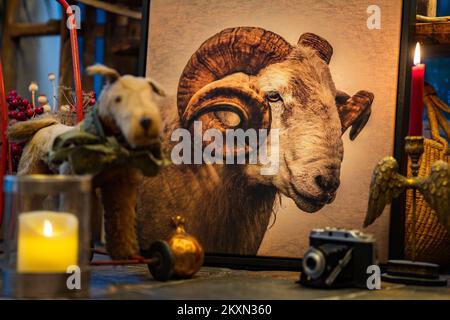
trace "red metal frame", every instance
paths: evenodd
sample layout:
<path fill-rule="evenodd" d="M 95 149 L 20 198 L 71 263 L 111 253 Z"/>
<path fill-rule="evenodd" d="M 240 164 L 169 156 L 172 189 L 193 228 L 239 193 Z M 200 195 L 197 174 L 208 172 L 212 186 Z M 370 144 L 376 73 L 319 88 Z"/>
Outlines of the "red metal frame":
<path fill-rule="evenodd" d="M 95 266 L 115 266 L 123 265 L 144 264 L 151 264 L 157 261 L 155 260 L 157 259 L 148 259 L 141 256 L 136 256 L 131 259 L 127 260 L 117 260 L 99 261 L 91 262 L 90 265 Z M 106 251 L 98 249 L 92 249 L 94 254 L 104 255 L 108 255 Z"/>
<path fill-rule="evenodd" d="M 3 218 L 4 204 L 3 179 L 6 171 L 6 167 L 8 152 L 8 148 L 9 144 L 6 131 L 7 129 L 7 115 L 6 96 L 4 84 L 2 63 L 0 58 L 0 95 L 1 129 L 1 139 L 2 143 L 1 148 L 0 174 L 1 179 L 0 182 L 0 227 L 2 224 Z"/>
<path fill-rule="evenodd" d="M 76 19 L 69 4 L 64 0 L 57 0 L 61 5 L 65 11 L 68 17 L 71 26 L 70 31 L 70 36 L 72 57 L 73 69 L 75 88 L 76 98 L 77 120 L 78 122 L 82 121 L 84 117 L 83 110 L 83 102 L 82 89 L 80 65 L 78 45 L 77 31 L 76 26 Z"/>

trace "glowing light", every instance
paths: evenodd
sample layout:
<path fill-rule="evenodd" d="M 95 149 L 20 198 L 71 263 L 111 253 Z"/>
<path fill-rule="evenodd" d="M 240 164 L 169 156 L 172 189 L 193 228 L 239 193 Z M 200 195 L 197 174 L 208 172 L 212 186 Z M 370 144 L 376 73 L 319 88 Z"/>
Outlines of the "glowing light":
<path fill-rule="evenodd" d="M 45 237 L 52 237 L 53 233 L 53 228 L 52 224 L 48 219 L 44 220 L 44 226 L 43 233 Z"/>
<path fill-rule="evenodd" d="M 417 43 L 416 46 L 414 58 L 414 64 L 416 65 L 420 64 L 421 60 L 420 43 Z"/>

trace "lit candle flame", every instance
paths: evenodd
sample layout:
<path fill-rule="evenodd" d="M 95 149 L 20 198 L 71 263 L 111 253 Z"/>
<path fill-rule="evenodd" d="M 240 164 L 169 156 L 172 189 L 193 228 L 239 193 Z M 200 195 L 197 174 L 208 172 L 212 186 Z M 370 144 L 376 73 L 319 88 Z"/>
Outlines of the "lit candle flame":
<path fill-rule="evenodd" d="M 418 42 L 416 45 L 415 53 L 414 58 L 414 63 L 415 65 L 419 65 L 421 62 L 420 44 L 419 42 Z"/>
<path fill-rule="evenodd" d="M 43 233 L 45 237 L 52 237 L 53 233 L 53 228 L 52 224 L 49 220 L 45 219 L 44 222 L 44 224 Z"/>

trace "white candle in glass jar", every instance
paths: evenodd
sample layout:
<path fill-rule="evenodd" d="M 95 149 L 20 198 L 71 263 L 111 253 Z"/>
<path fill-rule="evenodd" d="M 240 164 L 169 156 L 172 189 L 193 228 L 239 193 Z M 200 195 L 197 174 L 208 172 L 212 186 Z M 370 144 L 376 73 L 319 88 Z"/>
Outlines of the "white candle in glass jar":
<path fill-rule="evenodd" d="M 17 271 L 23 273 L 53 273 L 66 272 L 69 265 L 77 265 L 78 257 L 78 219 L 74 214 L 48 211 L 33 211 L 33 212 L 20 213 L 18 221 L 18 246 Z"/>

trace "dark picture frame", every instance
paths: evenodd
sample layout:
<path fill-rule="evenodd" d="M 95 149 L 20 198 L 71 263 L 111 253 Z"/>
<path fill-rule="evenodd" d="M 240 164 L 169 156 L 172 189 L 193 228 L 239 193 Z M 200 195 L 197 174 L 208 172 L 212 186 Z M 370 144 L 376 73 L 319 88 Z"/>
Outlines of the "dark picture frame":
<path fill-rule="evenodd" d="M 411 75 L 409 67 L 412 65 L 415 42 L 415 25 L 417 0 L 404 0 L 403 5 L 402 28 L 400 49 L 399 68 L 396 120 L 394 151 L 394 156 L 397 160 L 400 166 L 402 173 L 406 175 L 407 169 L 407 157 L 404 151 L 405 143 L 404 139 L 407 135 L 408 128 Z M 404 194 L 393 201 L 391 207 L 390 223 L 389 242 L 389 259 L 403 259 L 405 255 L 404 250 L 405 247 L 406 195 Z"/>
<path fill-rule="evenodd" d="M 402 17 L 402 23 L 398 77 L 398 88 L 396 102 L 394 156 L 398 161 L 401 167 L 401 171 L 405 174 L 406 170 L 407 160 L 404 151 L 404 138 L 407 132 L 409 113 L 409 101 L 411 76 L 408 67 L 412 65 L 412 55 L 414 43 L 414 28 L 415 24 L 416 0 L 403 0 Z M 204 266 L 224 267 L 237 269 L 260 270 L 300 271 L 302 258 L 287 258 L 264 256 L 250 256 L 206 253 Z M 401 259 L 404 257 L 405 219 L 405 198 L 401 197 L 393 202 L 391 207 L 389 239 L 389 259 Z M 146 71 L 150 18 L 151 0 L 143 0 L 142 15 L 141 43 L 139 57 L 138 74 L 145 77 Z"/>

